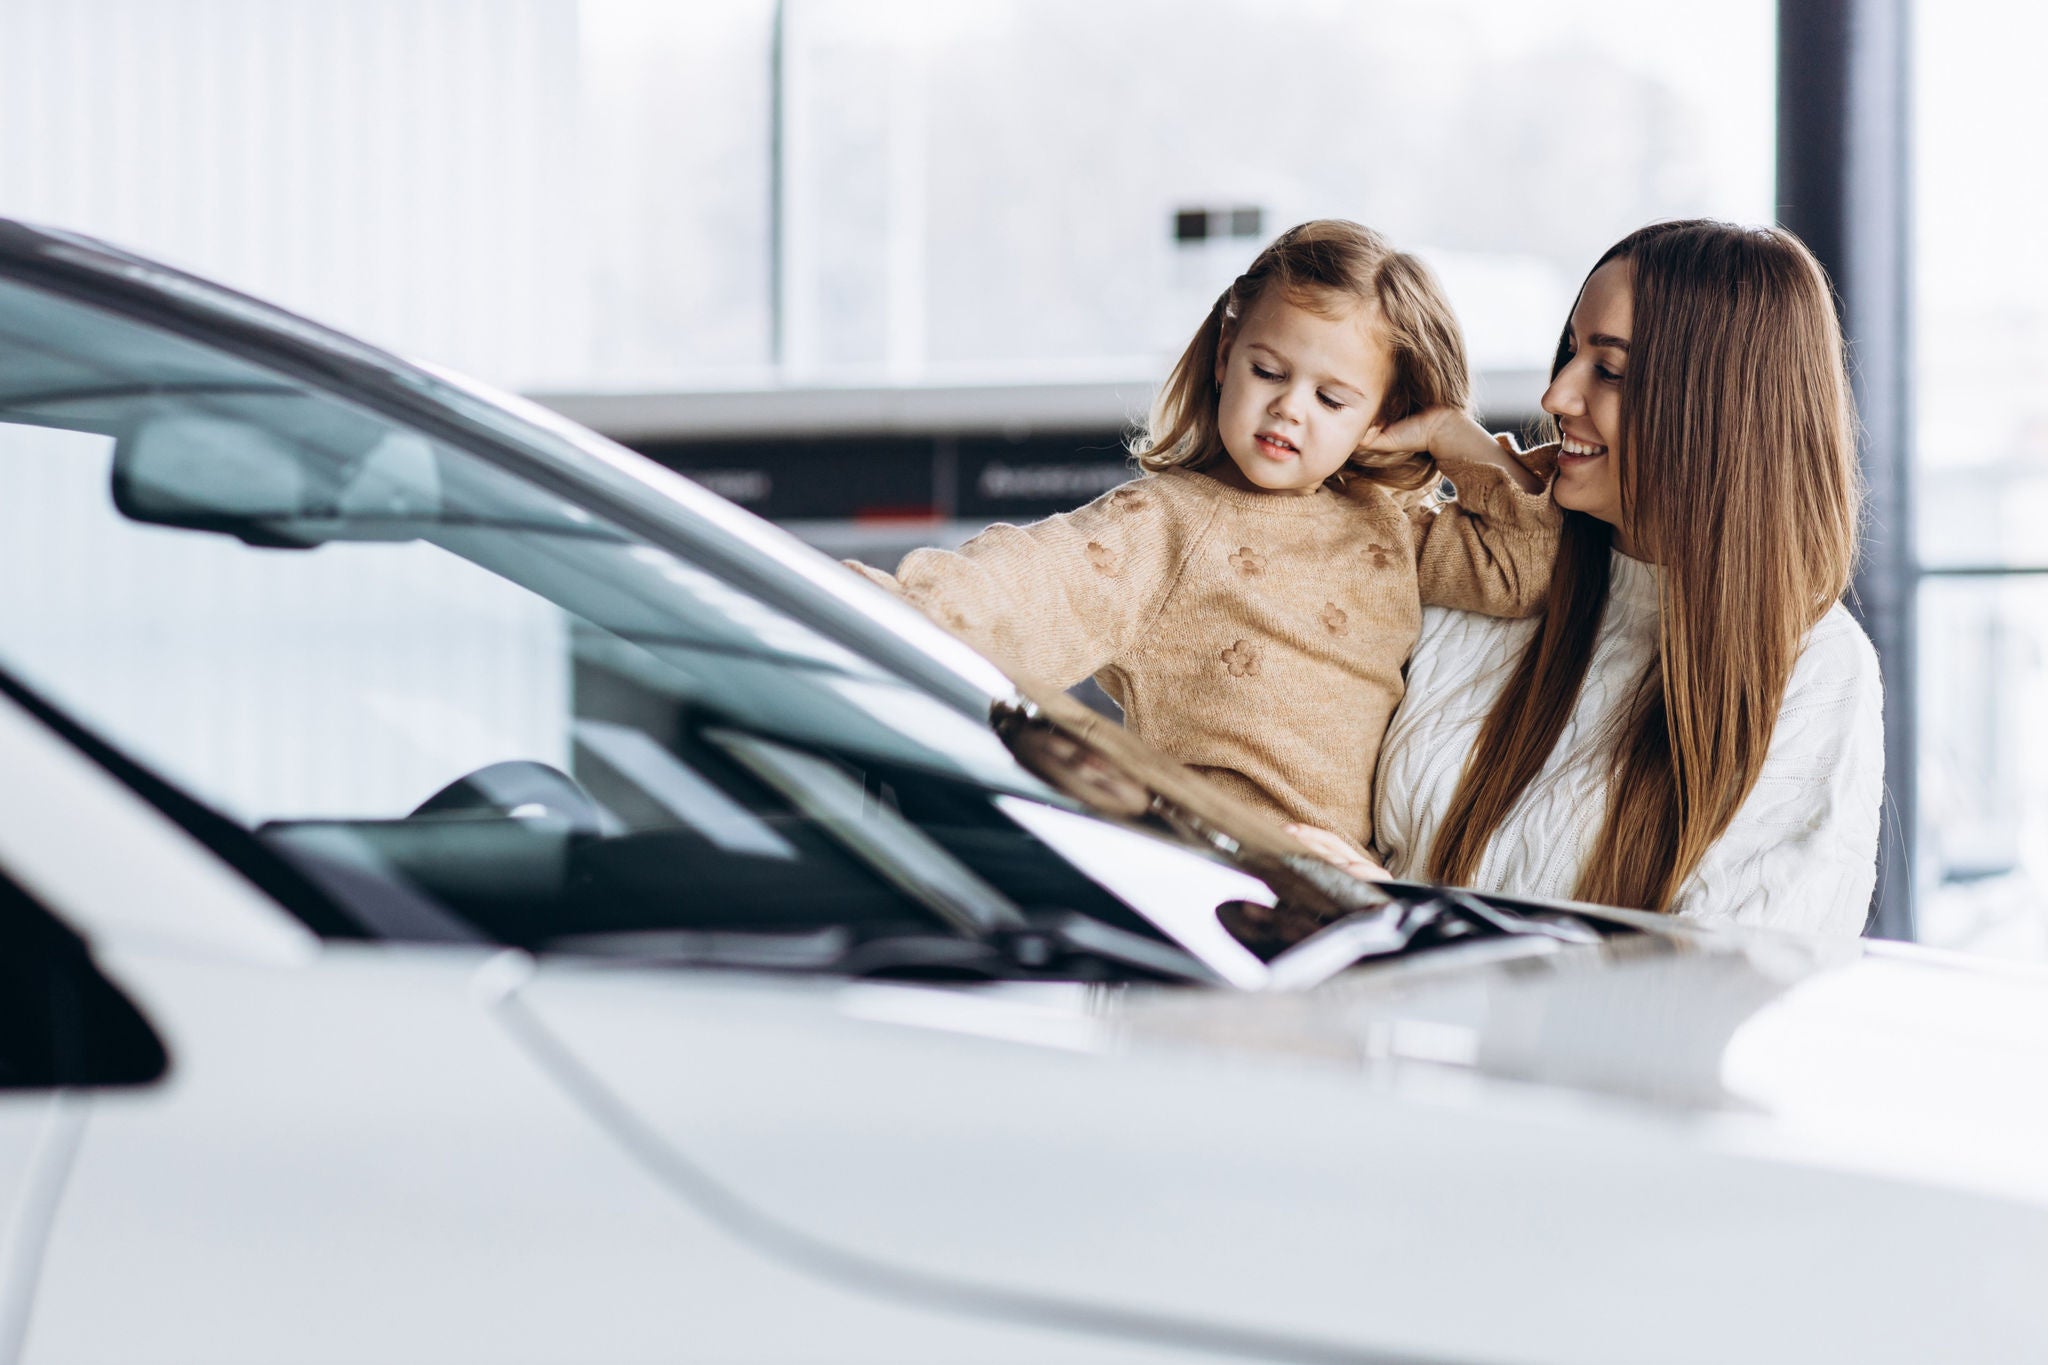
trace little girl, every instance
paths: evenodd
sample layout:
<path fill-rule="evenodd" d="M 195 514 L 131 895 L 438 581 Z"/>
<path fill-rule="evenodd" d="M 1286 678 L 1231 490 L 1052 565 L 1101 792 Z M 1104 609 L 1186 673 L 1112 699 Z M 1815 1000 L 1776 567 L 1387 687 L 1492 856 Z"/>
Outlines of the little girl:
<path fill-rule="evenodd" d="M 1417 639 L 1424 602 L 1503 616 L 1528 615 L 1544 600 L 1559 519 L 1537 480 L 1469 416 L 1469 379 L 1459 326 L 1427 267 L 1354 222 L 1317 219 L 1284 232 L 1220 297 L 1162 388 L 1147 432 L 1132 444 L 1144 475 L 1079 509 L 1026 527 L 995 525 L 954 551 L 914 550 L 893 577 L 856 564 L 1017 675 L 1064 688 L 1092 675 L 1122 707 L 1129 730 L 1283 819 L 1338 832 L 1361 848 L 1371 845 L 1372 778 L 1380 739 L 1403 692 L 1403 666 Z M 1438 468 L 1455 483 L 1456 500 L 1440 505 L 1421 491 L 1439 483 Z"/>

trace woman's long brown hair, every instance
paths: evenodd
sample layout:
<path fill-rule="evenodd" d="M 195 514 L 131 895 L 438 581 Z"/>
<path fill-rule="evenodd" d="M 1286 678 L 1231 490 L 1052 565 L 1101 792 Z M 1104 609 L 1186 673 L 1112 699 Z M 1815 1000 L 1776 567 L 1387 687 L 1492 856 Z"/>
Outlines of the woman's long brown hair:
<path fill-rule="evenodd" d="M 1803 244 L 1782 230 L 1691 220 L 1650 225 L 1621 240 L 1594 267 L 1625 259 L 1632 265 L 1633 332 L 1622 384 L 1618 475 L 1622 516 L 1637 550 L 1660 567 L 1659 652 L 1616 725 L 1605 822 L 1573 895 L 1593 902 L 1666 911 L 1757 782 L 1789 677 L 1807 633 L 1846 590 L 1854 564 L 1861 496 L 1843 342 L 1826 276 Z M 1519 796 L 1537 780 L 1576 705 L 1608 598 L 1611 527 L 1589 516 L 1568 511 L 1545 614 L 1481 731 L 1434 844 L 1429 875 L 1443 884 L 1465 884 Z M 1569 331 L 1560 340 L 1552 375 L 1570 359 Z"/>

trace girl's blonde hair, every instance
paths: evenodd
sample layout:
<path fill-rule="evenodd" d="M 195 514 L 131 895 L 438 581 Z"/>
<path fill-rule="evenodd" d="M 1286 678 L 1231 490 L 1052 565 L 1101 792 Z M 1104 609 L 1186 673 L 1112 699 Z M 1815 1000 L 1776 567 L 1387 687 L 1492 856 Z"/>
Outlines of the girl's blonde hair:
<path fill-rule="evenodd" d="M 1786 231 L 1688 219 L 1651 225 L 1617 242 L 1593 268 L 1618 260 L 1632 264 L 1633 319 L 1615 449 L 1623 519 L 1642 552 L 1661 567 L 1658 656 L 1618 724 L 1603 826 L 1573 893 L 1578 899 L 1665 912 L 1757 784 L 1790 676 L 1807 633 L 1845 592 L 1855 563 L 1861 489 L 1845 351 L 1829 281 L 1804 244 Z M 1567 512 L 1546 609 L 1473 747 L 1433 848 L 1429 876 L 1450 885 L 1470 882 L 1491 839 L 1541 772 L 1571 716 L 1590 665 L 1609 591 L 1611 527 L 1585 514 Z M 1572 356 L 1568 330 L 1557 349 L 1553 377 Z"/>
<path fill-rule="evenodd" d="M 1201 469 L 1227 457 L 1218 428 L 1217 364 L 1245 312 L 1270 286 L 1282 289 L 1290 302 L 1328 316 L 1365 303 L 1377 306 L 1379 334 L 1391 348 L 1392 374 L 1374 423 L 1385 426 L 1433 407 L 1470 408 L 1470 377 L 1461 329 L 1433 273 L 1416 257 L 1394 250 L 1382 235 L 1351 221 L 1319 218 L 1281 233 L 1222 294 L 1158 392 L 1147 429 L 1130 446 L 1141 467 L 1152 473 L 1175 467 Z M 1388 456 L 1356 454 L 1344 469 L 1398 489 L 1422 488 L 1436 477 L 1435 465 L 1425 452 Z"/>

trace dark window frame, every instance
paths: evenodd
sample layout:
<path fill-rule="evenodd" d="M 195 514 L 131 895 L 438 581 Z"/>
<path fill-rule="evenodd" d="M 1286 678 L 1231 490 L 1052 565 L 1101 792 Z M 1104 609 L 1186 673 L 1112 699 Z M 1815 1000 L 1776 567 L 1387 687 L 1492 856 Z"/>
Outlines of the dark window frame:
<path fill-rule="evenodd" d="M 1915 871 L 1917 844 L 1917 600 L 1922 580 L 1941 572 L 1920 565 L 1912 541 L 1913 475 L 1911 0 L 1780 0 L 1778 18 L 1777 125 L 1777 219 L 1809 244 L 1834 283 L 1850 352 L 1852 381 L 1861 424 L 1860 455 L 1869 498 L 1862 553 L 1849 604 L 1874 643 L 1884 681 L 1886 793 L 1878 879 L 1867 933 L 1905 941 L 1916 938 Z"/>

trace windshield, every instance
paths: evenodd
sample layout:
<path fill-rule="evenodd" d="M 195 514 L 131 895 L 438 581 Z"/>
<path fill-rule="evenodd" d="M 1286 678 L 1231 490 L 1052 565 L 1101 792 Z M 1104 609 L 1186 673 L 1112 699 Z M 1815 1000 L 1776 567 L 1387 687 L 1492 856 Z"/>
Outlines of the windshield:
<path fill-rule="evenodd" d="M 0 281 L 0 668 L 49 704 L 272 849 L 343 906 L 361 935 L 597 948 L 651 935 L 783 936 L 772 952 L 802 951 L 803 934 L 878 927 L 982 938 L 1015 932 L 1051 910 L 1160 942 L 1155 924 L 1057 852 L 1083 805 L 1032 776 L 993 731 L 715 572 L 477 456 L 243 360 L 57 296 Z"/>

